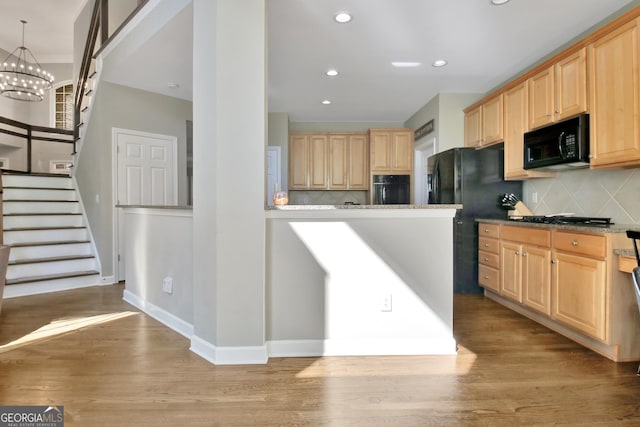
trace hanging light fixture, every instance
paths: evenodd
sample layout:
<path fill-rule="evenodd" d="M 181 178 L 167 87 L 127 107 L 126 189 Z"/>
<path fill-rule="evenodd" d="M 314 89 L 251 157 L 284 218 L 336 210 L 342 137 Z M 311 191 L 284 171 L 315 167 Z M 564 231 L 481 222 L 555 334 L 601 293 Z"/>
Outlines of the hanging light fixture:
<path fill-rule="evenodd" d="M 22 27 L 22 46 L 17 47 L 0 65 L 0 94 L 8 98 L 25 101 L 42 101 L 44 98 L 44 91 L 52 87 L 54 80 L 54 76 L 43 69 L 29 49 L 25 46 L 24 39 L 24 33 L 26 21 L 21 19 Z"/>

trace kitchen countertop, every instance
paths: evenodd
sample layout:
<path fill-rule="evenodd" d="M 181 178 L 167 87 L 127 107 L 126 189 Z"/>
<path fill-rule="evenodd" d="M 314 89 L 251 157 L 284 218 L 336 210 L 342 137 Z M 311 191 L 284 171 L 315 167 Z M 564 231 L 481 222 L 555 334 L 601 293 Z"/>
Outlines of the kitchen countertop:
<path fill-rule="evenodd" d="M 188 210 L 192 210 L 193 206 L 183 205 L 119 205 L 119 204 L 114 207 L 119 208 L 131 208 L 154 209 L 175 209 Z"/>
<path fill-rule="evenodd" d="M 339 205 L 293 205 L 271 206 L 267 206 L 265 210 L 323 210 L 346 209 L 461 209 L 462 205 L 458 204 L 422 205 L 404 204 L 382 205 L 346 205 L 343 204 Z"/>
<path fill-rule="evenodd" d="M 575 231 L 593 232 L 600 233 L 623 233 L 629 230 L 640 230 L 640 224 L 612 224 L 608 226 L 594 226 L 575 224 L 552 224 L 534 223 L 522 222 L 515 220 L 485 219 L 481 218 L 476 218 L 476 222 L 511 225 L 516 226 L 538 228 L 545 228 Z"/>

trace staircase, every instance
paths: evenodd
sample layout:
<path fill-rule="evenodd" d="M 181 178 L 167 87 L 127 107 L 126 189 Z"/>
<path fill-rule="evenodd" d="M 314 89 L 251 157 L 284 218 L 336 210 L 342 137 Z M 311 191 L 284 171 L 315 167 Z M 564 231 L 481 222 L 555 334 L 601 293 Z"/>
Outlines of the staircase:
<path fill-rule="evenodd" d="M 41 175 L 13 174 L 6 172 L 2 175 L 3 188 L 3 212 L 4 244 L 12 246 L 6 278 L 5 297 L 42 293 L 93 285 L 100 283 L 99 263 L 96 258 L 90 235 L 73 181 L 68 175 Z"/>

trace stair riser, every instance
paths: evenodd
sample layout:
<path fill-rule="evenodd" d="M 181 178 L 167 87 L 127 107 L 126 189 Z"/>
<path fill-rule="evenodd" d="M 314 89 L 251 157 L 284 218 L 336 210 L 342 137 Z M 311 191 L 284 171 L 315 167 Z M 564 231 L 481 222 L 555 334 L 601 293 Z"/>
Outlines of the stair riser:
<path fill-rule="evenodd" d="M 7 174 L 2 176 L 2 182 L 4 187 L 29 187 L 52 188 L 64 188 L 69 189 L 73 188 L 73 182 L 71 178 L 64 177 L 47 177 L 16 175 L 11 175 Z"/>
<path fill-rule="evenodd" d="M 3 202 L 3 210 L 5 214 L 28 213 L 80 213 L 80 207 L 78 202 Z"/>
<path fill-rule="evenodd" d="M 86 229 L 60 229 L 56 230 L 38 230 L 16 231 L 4 231 L 4 243 L 7 244 L 37 242 L 69 241 L 70 240 L 87 240 L 88 238 Z"/>
<path fill-rule="evenodd" d="M 28 295 L 32 295 L 46 293 L 56 291 L 72 289 L 101 284 L 100 276 L 96 274 L 97 275 L 92 275 L 76 277 L 33 282 L 21 284 L 6 285 L 4 293 L 4 299 Z"/>
<path fill-rule="evenodd" d="M 79 226 L 83 226 L 83 217 L 80 215 L 52 215 L 43 216 L 40 215 L 36 216 L 14 216 L 4 217 L 3 224 L 5 230 L 14 228 L 37 227 L 56 227 Z"/>
<path fill-rule="evenodd" d="M 73 243 L 75 244 L 52 245 L 17 247 L 12 247 L 10 253 L 10 261 L 50 257 L 76 255 L 88 255 L 92 253 L 90 243 Z"/>
<path fill-rule="evenodd" d="M 90 259 L 71 260 L 37 263 L 14 265 L 10 265 L 7 270 L 6 278 L 9 280 L 25 277 L 47 275 L 83 271 L 94 270 L 97 268 L 95 258 L 88 258 Z"/>
<path fill-rule="evenodd" d="M 25 188 L 8 188 L 4 187 L 3 200 L 7 201 L 10 200 L 53 200 L 76 201 L 76 191 L 66 189 L 62 190 L 39 189 Z"/>

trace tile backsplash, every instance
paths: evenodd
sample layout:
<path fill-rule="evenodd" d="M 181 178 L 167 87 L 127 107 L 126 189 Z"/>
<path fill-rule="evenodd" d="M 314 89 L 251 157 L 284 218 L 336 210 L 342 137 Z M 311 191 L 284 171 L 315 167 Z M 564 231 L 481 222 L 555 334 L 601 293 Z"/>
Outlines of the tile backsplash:
<path fill-rule="evenodd" d="M 360 204 L 368 204 L 367 191 L 289 191 L 289 204 L 296 205 L 341 205 L 347 202 L 352 202 Z"/>
<path fill-rule="evenodd" d="M 573 213 L 577 216 L 590 216 L 611 218 L 614 223 L 621 224 L 640 224 L 640 169 L 620 169 L 600 170 L 580 169 L 571 171 L 560 171 L 555 178 L 541 179 L 533 179 L 524 181 L 523 190 L 523 201 L 535 215 L 542 215 L 562 213 Z"/>

